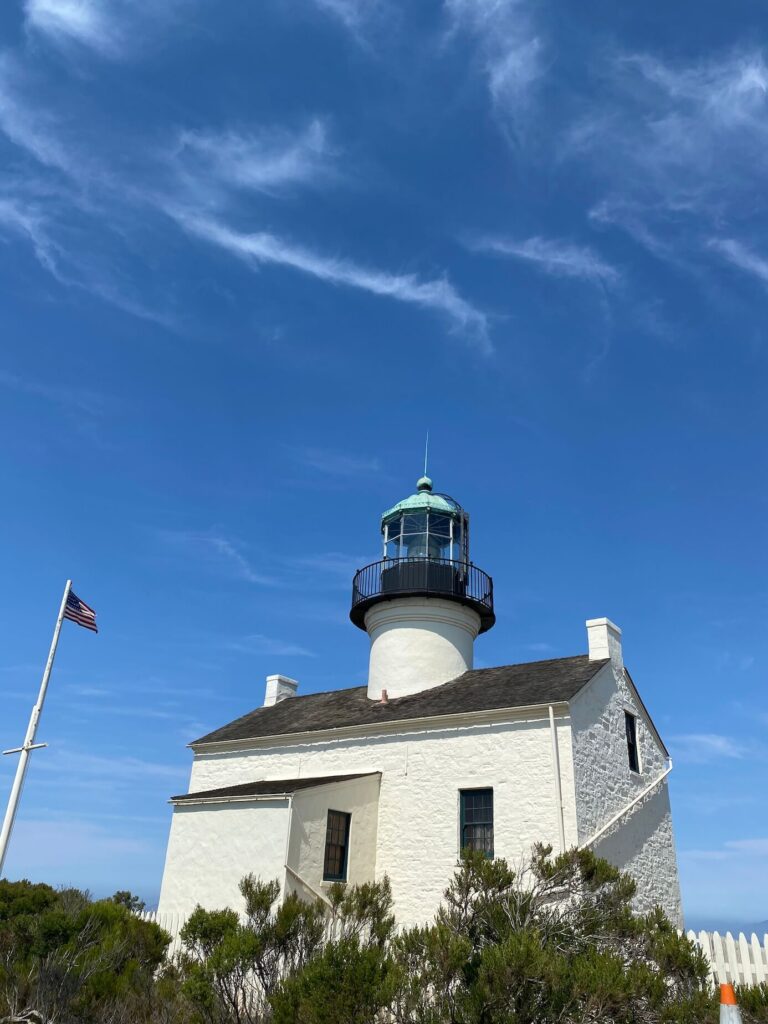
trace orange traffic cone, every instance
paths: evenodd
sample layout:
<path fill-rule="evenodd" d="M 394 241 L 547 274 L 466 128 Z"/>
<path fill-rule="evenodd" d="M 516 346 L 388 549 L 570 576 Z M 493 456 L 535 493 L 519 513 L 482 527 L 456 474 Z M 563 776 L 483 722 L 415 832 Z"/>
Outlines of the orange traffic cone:
<path fill-rule="evenodd" d="M 720 985 L 720 1024 L 742 1024 L 742 1019 L 737 1002 L 733 985 L 724 983 Z"/>

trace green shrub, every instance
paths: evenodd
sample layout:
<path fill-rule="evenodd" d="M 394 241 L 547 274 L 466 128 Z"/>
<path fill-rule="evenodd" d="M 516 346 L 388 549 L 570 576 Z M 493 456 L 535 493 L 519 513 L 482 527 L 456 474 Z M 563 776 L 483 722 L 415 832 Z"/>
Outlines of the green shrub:
<path fill-rule="evenodd" d="M 720 1002 L 707 981 L 707 965 L 699 949 L 678 933 L 659 908 L 644 916 L 632 912 L 633 880 L 587 850 L 555 855 L 540 845 L 524 868 L 516 872 L 504 861 L 469 855 L 459 865 L 432 923 L 396 933 L 388 879 L 356 886 L 331 885 L 327 901 L 303 902 L 293 894 L 279 901 L 280 885 L 247 875 L 241 882 L 242 912 L 196 908 L 182 930 L 183 951 L 171 961 L 165 959 L 169 938 L 160 928 L 137 917 L 140 901 L 124 890 L 101 902 L 78 890 L 0 881 L 0 1019 L 34 1009 L 52 1024 L 718 1024 Z M 768 1023 L 768 985 L 737 988 L 744 1024 Z"/>
<path fill-rule="evenodd" d="M 13 1016 L 34 1008 L 46 1019 L 68 1024 L 72 1022 L 120 1021 L 125 1003 L 135 1004 L 140 995 L 149 999 L 154 973 L 164 961 L 170 937 L 155 924 L 141 921 L 123 905 L 110 901 L 92 902 L 88 894 L 69 889 L 58 892 L 46 885 L 1 881 L 0 886 L 0 1016 Z"/>

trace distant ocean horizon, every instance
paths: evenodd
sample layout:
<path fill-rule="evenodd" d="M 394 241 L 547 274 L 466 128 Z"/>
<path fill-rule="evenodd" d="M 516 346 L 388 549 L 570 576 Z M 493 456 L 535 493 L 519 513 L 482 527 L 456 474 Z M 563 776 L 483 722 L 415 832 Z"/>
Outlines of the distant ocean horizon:
<path fill-rule="evenodd" d="M 763 936 L 768 934 L 768 919 L 757 922 L 741 922 L 737 920 L 718 917 L 709 917 L 705 915 L 693 915 L 685 917 L 685 930 L 717 932 L 723 936 L 727 931 L 735 935 L 741 932 L 747 935 L 755 933 L 763 940 Z"/>

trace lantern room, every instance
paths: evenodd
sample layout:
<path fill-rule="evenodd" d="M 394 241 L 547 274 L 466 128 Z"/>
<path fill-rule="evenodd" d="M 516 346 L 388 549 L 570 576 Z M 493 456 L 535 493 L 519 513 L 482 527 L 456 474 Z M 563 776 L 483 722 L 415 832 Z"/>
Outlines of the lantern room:
<path fill-rule="evenodd" d="M 417 483 L 417 493 L 400 502 L 382 515 L 383 555 L 385 559 L 418 558 L 443 559 L 465 563 L 469 563 L 468 515 L 454 499 L 447 495 L 434 493 L 431 478 L 424 476 Z"/>
<path fill-rule="evenodd" d="M 433 597 L 457 602 L 475 610 L 480 617 L 480 633 L 494 625 L 492 579 L 471 563 L 469 548 L 469 515 L 456 500 L 448 495 L 434 491 L 432 480 L 425 476 L 418 480 L 416 492 L 387 510 L 381 517 L 382 559 L 358 571 L 354 577 L 351 621 L 365 630 L 365 614 L 376 603 L 410 597 Z"/>

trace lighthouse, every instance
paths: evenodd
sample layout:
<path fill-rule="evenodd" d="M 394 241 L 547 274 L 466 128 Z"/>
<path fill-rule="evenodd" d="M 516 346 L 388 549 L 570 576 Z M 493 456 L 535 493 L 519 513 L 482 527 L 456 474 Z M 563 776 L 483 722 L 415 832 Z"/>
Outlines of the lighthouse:
<path fill-rule="evenodd" d="M 369 634 L 370 648 L 367 690 L 369 700 L 380 701 L 410 695 L 442 684 L 473 668 L 475 638 L 495 625 L 492 578 L 470 560 L 469 515 L 452 496 L 434 491 L 432 479 L 424 475 L 417 483 L 416 492 L 384 512 L 381 518 L 382 559 L 359 570 L 354 577 L 350 620 Z"/>
<path fill-rule="evenodd" d="M 678 876 L 667 781 L 671 766 L 666 748 L 625 665 L 621 630 L 604 616 L 586 622 L 586 651 L 522 664 L 509 650 L 507 663 L 473 667 L 475 639 L 495 625 L 493 587 L 490 576 L 471 562 L 469 514 L 452 496 L 437 492 L 426 474 L 411 494 L 380 517 L 381 557 L 354 574 L 351 622 L 369 635 L 369 677 L 352 686 L 302 693 L 300 682 L 282 675 L 268 675 L 262 703 L 194 741 L 189 791 L 172 797 L 174 811 L 158 911 L 177 923 L 199 906 L 242 910 L 241 879 L 248 873 L 279 881 L 281 894 L 329 905 L 330 887 L 389 878 L 398 922 L 407 927 L 432 920 L 457 861 L 467 849 L 518 864 L 540 842 L 560 852 L 574 846 L 593 849 L 637 882 L 636 907 L 644 913 L 659 905 L 682 927 Z"/>

